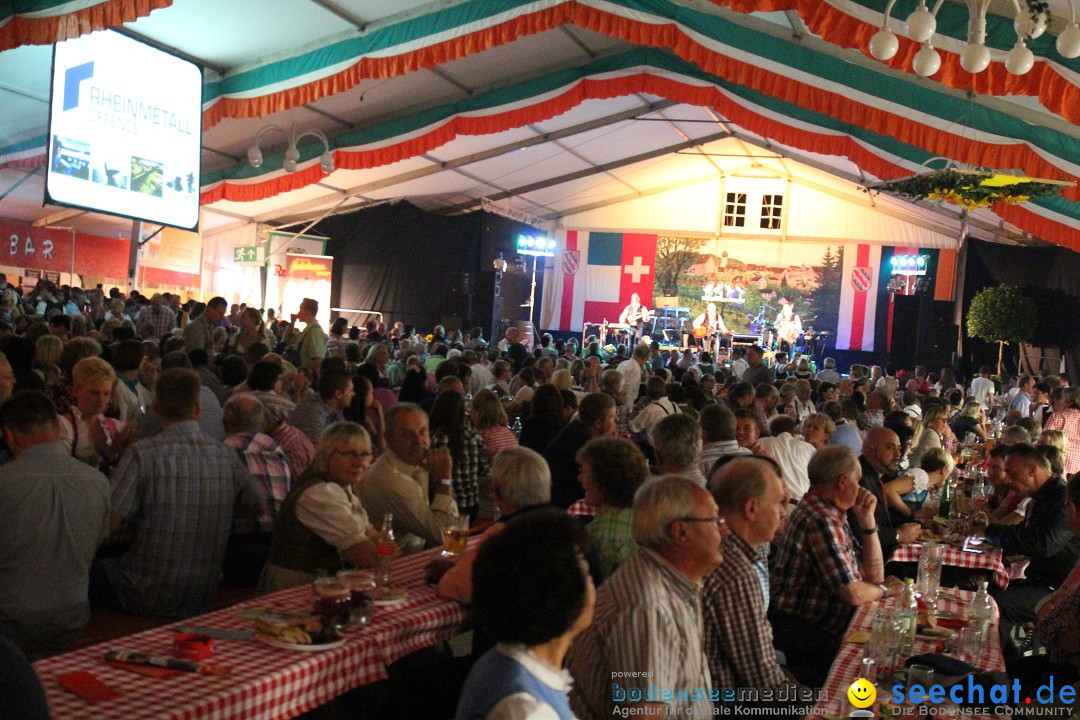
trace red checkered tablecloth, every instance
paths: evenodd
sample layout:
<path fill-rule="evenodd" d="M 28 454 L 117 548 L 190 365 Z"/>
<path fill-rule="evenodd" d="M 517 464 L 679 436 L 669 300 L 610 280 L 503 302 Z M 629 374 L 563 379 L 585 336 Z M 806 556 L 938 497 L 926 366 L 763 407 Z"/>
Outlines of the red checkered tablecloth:
<path fill-rule="evenodd" d="M 846 706 L 843 717 L 853 708 L 847 702 L 847 689 L 858 678 L 861 667 L 863 644 L 846 641 L 854 630 L 863 630 L 869 635 L 875 613 L 891 611 L 897 599 L 890 598 L 860 605 L 850 623 L 839 652 L 831 667 L 824 687 L 825 693 L 816 708 L 818 716 L 823 716 L 830 708 L 830 701 L 841 700 Z M 1005 667 L 999 639 L 997 607 L 995 603 L 994 619 L 987 632 L 986 649 L 979 664 L 980 669 L 1004 671 Z M 965 615 L 975 592 L 951 589 L 943 592 L 938 607 L 943 611 Z M 917 636 L 912 655 L 934 652 L 939 640 Z M 878 703 L 889 696 L 878 681 Z"/>
<path fill-rule="evenodd" d="M 438 597 L 424 581 L 424 569 L 435 550 L 399 559 L 394 566 L 394 583 L 409 588 L 409 598 L 400 605 L 377 607 L 371 623 L 347 634 L 345 646 L 319 652 L 304 652 L 270 647 L 258 641 L 234 641 L 215 639 L 211 662 L 232 667 L 227 676 L 205 676 L 189 673 L 166 679 L 152 679 L 109 666 L 102 659 L 107 649 L 118 648 L 169 656 L 172 646 L 173 624 L 40 661 L 34 666 L 45 688 L 54 719 L 89 718 L 96 720 L 164 719 L 181 720 L 237 718 L 260 720 L 290 718 L 317 707 L 356 687 L 388 678 L 387 666 L 406 655 L 450 638 L 467 620 L 467 607 Z M 242 630 L 251 628 L 251 621 L 237 614 L 248 607 L 265 607 L 286 612 L 310 608 L 311 588 L 304 586 L 256 598 L 222 610 L 184 621 L 188 624 Z M 87 670 L 123 694 L 120 698 L 92 704 L 60 688 L 57 676 L 76 670 Z"/>
<path fill-rule="evenodd" d="M 946 565 L 991 572 L 996 585 L 1003 589 L 1007 588 L 1009 584 L 1009 575 L 1002 562 L 1000 550 L 993 550 L 980 553 L 964 552 L 960 549 L 949 545 L 943 545 L 943 564 Z M 918 562 L 924 545 L 917 543 L 898 546 L 889 562 Z"/>

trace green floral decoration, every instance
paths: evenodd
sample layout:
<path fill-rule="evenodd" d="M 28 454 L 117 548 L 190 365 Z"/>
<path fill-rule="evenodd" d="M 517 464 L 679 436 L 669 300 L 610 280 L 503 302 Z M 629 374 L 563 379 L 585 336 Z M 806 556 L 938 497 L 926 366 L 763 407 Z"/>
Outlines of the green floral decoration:
<path fill-rule="evenodd" d="M 998 202 L 1017 204 L 1027 202 L 1030 198 L 1056 194 L 1069 183 L 1041 182 L 1023 177 L 948 168 L 901 179 L 888 181 L 878 184 L 876 189 L 914 200 L 927 200 L 945 202 L 963 207 L 969 211 L 982 207 L 988 207 Z"/>

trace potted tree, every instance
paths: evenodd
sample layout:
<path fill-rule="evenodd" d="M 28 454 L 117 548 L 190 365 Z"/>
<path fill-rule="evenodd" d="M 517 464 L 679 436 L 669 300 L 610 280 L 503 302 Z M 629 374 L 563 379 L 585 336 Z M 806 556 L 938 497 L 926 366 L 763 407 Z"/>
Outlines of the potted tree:
<path fill-rule="evenodd" d="M 997 371 L 998 375 L 1002 375 L 1002 360 L 1004 344 L 1026 342 L 1033 336 L 1037 323 L 1037 311 L 1034 303 L 1017 286 L 999 285 L 985 288 L 977 293 L 971 302 L 967 316 L 967 335 L 1000 344 Z"/>

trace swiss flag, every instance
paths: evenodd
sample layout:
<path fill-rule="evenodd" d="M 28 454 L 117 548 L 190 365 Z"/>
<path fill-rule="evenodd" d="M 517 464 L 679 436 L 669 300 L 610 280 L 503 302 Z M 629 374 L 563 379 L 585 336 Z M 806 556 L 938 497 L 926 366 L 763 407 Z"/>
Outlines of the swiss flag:
<path fill-rule="evenodd" d="M 640 294 L 642 304 L 651 310 L 656 266 L 656 250 L 657 236 L 653 234 L 610 234 L 594 232 L 590 234 L 591 247 L 603 240 L 612 241 L 617 238 L 621 246 L 618 276 L 618 300 L 614 302 L 593 301 L 586 296 L 584 311 L 584 317 L 590 320 L 605 318 L 610 322 L 617 322 L 622 311 L 630 302 L 632 293 Z"/>

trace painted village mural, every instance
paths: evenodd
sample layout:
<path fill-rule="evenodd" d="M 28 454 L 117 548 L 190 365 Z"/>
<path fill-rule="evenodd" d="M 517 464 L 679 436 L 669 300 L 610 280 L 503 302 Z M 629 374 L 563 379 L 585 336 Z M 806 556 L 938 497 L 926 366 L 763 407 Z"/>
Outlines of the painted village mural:
<path fill-rule="evenodd" d="M 838 320 L 844 247 L 809 243 L 765 243 L 748 241 L 670 236 L 660 235 L 657 240 L 654 308 L 671 307 L 688 308 L 691 319 L 703 312 L 708 302 L 714 302 L 727 327 L 736 333 L 759 334 L 769 329 L 780 309 L 782 299 L 791 302 L 806 331 L 835 333 Z"/>

